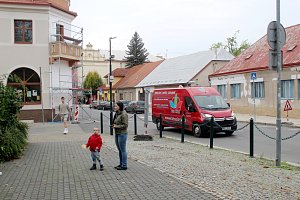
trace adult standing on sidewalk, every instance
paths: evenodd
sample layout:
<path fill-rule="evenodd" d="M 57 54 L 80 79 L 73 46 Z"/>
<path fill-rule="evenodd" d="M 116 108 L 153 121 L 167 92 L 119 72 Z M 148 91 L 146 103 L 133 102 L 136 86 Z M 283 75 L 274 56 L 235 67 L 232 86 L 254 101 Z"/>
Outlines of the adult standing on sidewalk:
<path fill-rule="evenodd" d="M 126 112 L 124 110 L 124 106 L 122 102 L 117 102 L 114 108 L 116 113 L 115 114 L 113 121 L 113 125 L 112 125 L 115 130 L 115 142 L 119 152 L 119 157 L 120 163 L 119 165 L 115 167 L 117 170 L 127 170 L 127 156 L 126 145 L 128 133 L 127 129 L 128 125 L 128 116 Z"/>
<path fill-rule="evenodd" d="M 61 120 L 63 120 L 64 126 L 64 132 L 62 133 L 67 134 L 68 132 L 67 121 L 69 116 L 70 110 L 69 106 L 65 103 L 65 101 L 64 97 L 61 97 L 61 104 L 59 104 L 59 115 L 61 116 Z"/>

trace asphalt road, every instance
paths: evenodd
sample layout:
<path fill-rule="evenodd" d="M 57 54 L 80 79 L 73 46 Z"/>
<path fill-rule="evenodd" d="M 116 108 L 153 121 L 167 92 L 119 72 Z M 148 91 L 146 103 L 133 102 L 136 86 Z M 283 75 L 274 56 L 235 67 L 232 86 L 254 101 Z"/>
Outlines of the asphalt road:
<path fill-rule="evenodd" d="M 222 133 L 217 134 L 214 140 L 214 147 L 219 147 L 242 152 L 249 154 L 250 147 L 249 136 L 250 130 L 248 126 L 240 131 L 236 131 L 232 136 L 226 136 Z M 269 158 L 270 159 L 275 160 L 276 156 L 276 141 L 265 136 L 254 127 L 254 155 L 257 157 Z M 281 160 L 298 164 L 300 164 L 300 133 L 298 135 L 290 139 L 282 141 L 281 146 Z M 92 131 L 92 126 L 99 126 L 100 112 L 103 112 L 104 116 L 104 132 L 109 132 L 108 123 L 109 111 L 102 111 L 86 108 L 80 109 L 80 117 L 82 126 L 86 129 L 90 126 Z M 257 127 L 264 133 L 271 137 L 276 138 L 276 126 L 257 124 Z M 197 138 L 187 131 L 185 135 L 185 140 L 209 146 L 209 138 Z M 172 128 L 166 128 L 162 135 L 180 140 L 181 134 L 180 130 Z M 282 126 L 282 138 L 284 138 L 292 135 L 300 130 L 300 128 L 295 128 L 284 126 Z M 143 119 L 144 119 L 144 114 L 138 114 L 137 126 L 138 134 L 143 134 L 145 131 Z M 157 131 L 155 125 L 151 122 L 151 118 L 149 116 L 148 133 L 159 135 L 159 131 Z M 129 132 L 133 134 L 134 133 L 133 118 L 133 114 L 129 114 Z M 238 124 L 238 128 L 242 127 L 248 123 L 240 122 Z"/>

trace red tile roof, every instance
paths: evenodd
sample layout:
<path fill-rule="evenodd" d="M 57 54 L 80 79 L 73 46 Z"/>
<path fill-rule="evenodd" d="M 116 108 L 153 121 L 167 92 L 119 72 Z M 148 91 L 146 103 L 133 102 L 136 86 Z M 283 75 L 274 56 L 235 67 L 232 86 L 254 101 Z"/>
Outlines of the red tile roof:
<path fill-rule="evenodd" d="M 115 89 L 132 88 L 136 86 L 139 83 L 149 74 L 163 61 L 157 61 L 155 62 L 145 63 L 143 64 L 134 66 L 128 69 L 128 74 L 127 72 L 126 76 L 113 86 Z"/>
<path fill-rule="evenodd" d="M 222 68 L 214 73 L 215 74 L 210 75 L 211 77 L 216 76 L 220 76 L 232 74 L 244 73 L 253 71 L 268 70 L 269 60 L 269 50 L 270 48 L 267 42 L 267 37 L 266 35 L 259 40 L 237 57 L 232 60 Z M 283 67 L 288 67 L 295 66 L 300 64 L 300 24 L 285 28 L 286 32 L 286 44 L 282 47 L 283 55 Z"/>
<path fill-rule="evenodd" d="M 69 10 L 69 5 L 68 3 L 63 1 L 47 0 L 34 1 L 32 0 L 0 0 L 0 4 L 14 4 L 25 5 L 42 6 L 50 6 L 54 8 L 58 9 L 71 15 L 75 17 L 77 16 L 77 13 Z"/>
<path fill-rule="evenodd" d="M 126 68 L 116 68 L 116 69 L 112 71 L 112 75 L 115 77 L 125 77 L 126 73 L 127 75 L 128 69 Z M 110 74 L 108 74 L 104 76 L 104 78 L 108 78 L 108 75 Z"/>

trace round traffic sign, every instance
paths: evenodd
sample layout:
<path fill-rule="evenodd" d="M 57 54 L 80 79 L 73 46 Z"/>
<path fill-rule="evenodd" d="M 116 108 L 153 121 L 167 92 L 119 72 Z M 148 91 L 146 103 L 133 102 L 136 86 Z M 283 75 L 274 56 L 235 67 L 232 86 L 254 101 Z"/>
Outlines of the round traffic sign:
<path fill-rule="evenodd" d="M 276 50 L 276 44 L 278 40 L 278 46 L 280 49 L 284 46 L 286 39 L 286 33 L 284 28 L 282 24 L 280 24 L 278 28 L 279 28 L 279 33 L 278 37 L 276 37 L 277 33 L 277 22 L 275 21 L 273 21 L 269 23 L 267 31 L 267 39 L 268 43 L 272 50 Z"/>

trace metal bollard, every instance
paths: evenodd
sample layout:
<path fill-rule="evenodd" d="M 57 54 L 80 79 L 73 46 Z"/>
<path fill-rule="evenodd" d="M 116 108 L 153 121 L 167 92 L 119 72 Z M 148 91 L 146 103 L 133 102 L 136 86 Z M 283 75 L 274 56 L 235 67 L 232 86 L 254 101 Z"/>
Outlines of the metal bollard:
<path fill-rule="evenodd" d="M 255 157 L 253 156 L 254 152 L 254 122 L 252 118 L 250 120 L 250 157 Z"/>
<path fill-rule="evenodd" d="M 183 114 L 182 117 L 182 121 L 181 134 L 181 143 L 184 143 L 184 134 L 185 122 L 185 118 Z"/>
<path fill-rule="evenodd" d="M 213 147 L 213 143 L 214 131 L 214 117 L 211 117 L 210 128 L 210 149 L 214 148 Z"/>
<path fill-rule="evenodd" d="M 103 133 L 103 114 L 104 113 L 100 112 L 100 129 L 102 135 Z"/>
<path fill-rule="evenodd" d="M 135 112 L 134 117 L 134 135 L 137 135 L 137 116 Z"/>
<path fill-rule="evenodd" d="M 162 114 L 160 114 L 160 138 L 162 138 L 162 129 L 163 131 L 162 124 Z"/>

